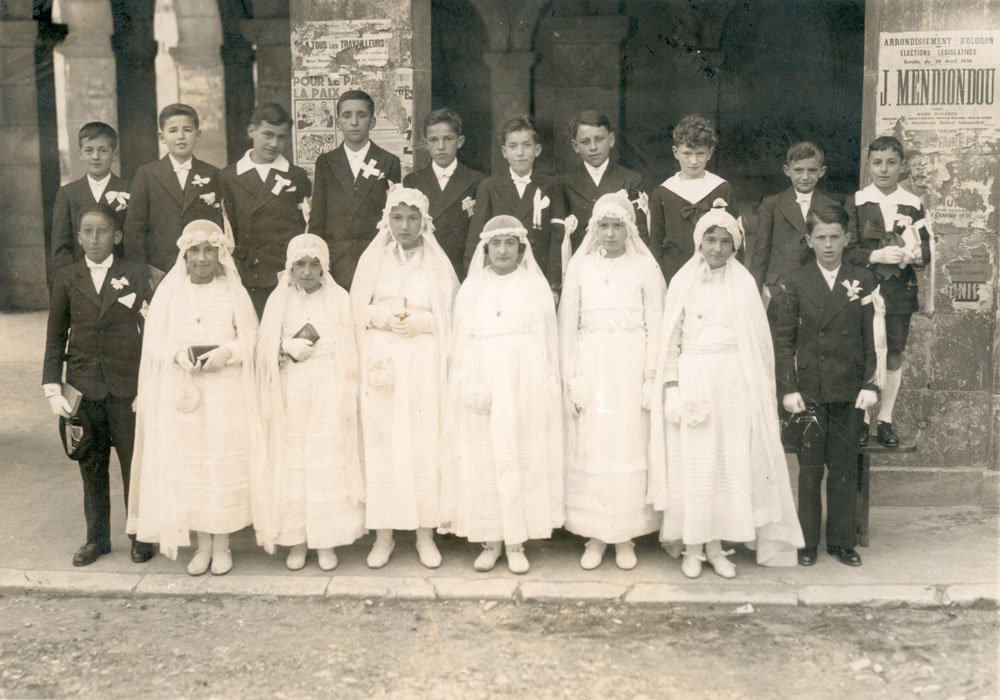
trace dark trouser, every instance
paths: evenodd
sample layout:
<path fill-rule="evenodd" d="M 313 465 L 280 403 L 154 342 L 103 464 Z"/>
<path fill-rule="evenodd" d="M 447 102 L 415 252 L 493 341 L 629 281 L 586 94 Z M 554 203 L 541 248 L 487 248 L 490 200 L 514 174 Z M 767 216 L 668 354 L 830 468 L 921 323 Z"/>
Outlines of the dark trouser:
<path fill-rule="evenodd" d="M 135 431 L 135 415 L 131 408 L 132 398 L 117 397 L 110 394 L 99 400 L 82 399 L 78 413 L 84 428 L 92 437 L 91 445 L 80 459 L 80 466 L 84 496 L 84 510 L 87 526 L 87 542 L 102 545 L 110 543 L 110 518 L 111 512 L 109 466 L 111 446 L 114 446 L 120 463 L 126 508 L 128 503 L 130 473 Z"/>
<path fill-rule="evenodd" d="M 798 454 L 799 468 L 799 518 L 807 548 L 818 548 L 822 515 L 821 490 L 825 467 L 830 471 L 827 480 L 827 516 L 826 545 L 852 549 L 856 543 L 857 458 L 857 438 L 863 422 L 863 411 L 855 408 L 853 402 L 840 403 L 808 404 L 815 412 L 819 425 L 803 442 Z"/>
<path fill-rule="evenodd" d="M 267 300 L 275 288 L 275 286 L 269 287 L 248 287 L 246 288 L 258 317 L 258 321 L 262 317 Z"/>

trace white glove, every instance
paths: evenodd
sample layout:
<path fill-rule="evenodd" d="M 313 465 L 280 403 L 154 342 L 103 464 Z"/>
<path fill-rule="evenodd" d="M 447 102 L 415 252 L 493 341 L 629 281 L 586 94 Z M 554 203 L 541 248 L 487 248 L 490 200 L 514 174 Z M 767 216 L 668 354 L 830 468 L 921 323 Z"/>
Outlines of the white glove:
<path fill-rule="evenodd" d="M 803 396 L 798 392 L 783 395 L 782 403 L 784 408 L 787 412 L 794 414 L 805 411 L 806 407 Z"/>
<path fill-rule="evenodd" d="M 368 307 L 369 313 L 369 325 L 374 328 L 385 331 L 391 330 L 391 326 L 394 322 L 398 322 L 399 317 L 403 312 L 395 313 L 391 312 L 385 305 L 371 305 Z"/>
<path fill-rule="evenodd" d="M 863 389 L 859 391 L 857 399 L 855 403 L 855 407 L 862 410 L 867 410 L 874 407 L 878 402 L 878 392 L 871 390 Z"/>
<path fill-rule="evenodd" d="M 47 398 L 51 410 L 54 415 L 69 418 L 71 417 L 71 407 L 67 399 L 60 394 L 49 397 Z"/>
<path fill-rule="evenodd" d="M 227 348 L 221 346 L 201 355 L 196 359 L 201 360 L 201 368 L 205 371 L 216 371 L 224 368 L 232 356 L 232 352 Z"/>
<path fill-rule="evenodd" d="M 429 312 L 418 312 L 411 315 L 406 315 L 402 319 L 396 318 L 390 326 L 390 330 L 396 334 L 405 337 L 414 337 L 421 334 L 431 332 L 433 325 L 433 315 Z"/>
<path fill-rule="evenodd" d="M 677 386 L 666 387 L 664 401 L 664 413 L 668 422 L 679 424 L 681 421 L 681 397 Z"/>
<path fill-rule="evenodd" d="M 898 264 L 904 260 L 905 250 L 898 246 L 887 246 L 882 248 L 872 251 L 869 259 L 871 263 L 891 264 Z"/>
<path fill-rule="evenodd" d="M 293 358 L 296 362 L 300 362 L 309 358 L 313 354 L 314 348 L 313 342 L 305 338 L 294 338 L 291 337 L 282 339 L 281 344 L 281 350 Z"/>
<path fill-rule="evenodd" d="M 176 364 L 186 371 L 190 372 L 196 370 L 196 368 L 189 358 L 187 349 L 185 348 L 180 351 L 176 354 L 174 359 Z"/>
<path fill-rule="evenodd" d="M 646 410 L 650 410 L 653 401 L 654 383 L 654 379 L 650 378 L 646 378 L 643 383 L 642 388 L 642 408 Z"/>

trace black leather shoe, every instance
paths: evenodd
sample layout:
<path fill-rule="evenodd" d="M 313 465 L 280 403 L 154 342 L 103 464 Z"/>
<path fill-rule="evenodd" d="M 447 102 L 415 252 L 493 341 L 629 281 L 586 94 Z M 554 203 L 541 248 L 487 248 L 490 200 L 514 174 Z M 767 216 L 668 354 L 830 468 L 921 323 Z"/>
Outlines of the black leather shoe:
<path fill-rule="evenodd" d="M 886 447 L 898 447 L 900 443 L 898 436 L 894 430 L 892 423 L 878 421 L 877 426 L 877 438 L 880 443 Z"/>
<path fill-rule="evenodd" d="M 868 446 L 869 442 L 869 428 L 867 424 L 865 424 L 859 436 L 858 445 L 859 448 L 863 448 Z"/>
<path fill-rule="evenodd" d="M 817 561 L 817 550 L 814 546 L 813 548 L 804 548 L 798 550 L 798 564 L 802 566 L 812 566 Z"/>
<path fill-rule="evenodd" d="M 80 567 L 92 564 L 99 556 L 107 554 L 111 551 L 110 543 L 99 544 L 93 543 L 87 543 L 78 549 L 78 551 L 74 554 L 72 562 L 74 566 Z"/>
<path fill-rule="evenodd" d="M 154 555 L 154 549 L 151 543 L 142 542 L 134 539 L 131 544 L 131 561 L 135 563 L 144 563 L 150 560 Z"/>
<path fill-rule="evenodd" d="M 840 563 L 850 566 L 862 566 L 862 561 L 860 555 L 852 548 L 845 548 L 834 546 L 827 546 L 827 553 L 836 557 Z"/>

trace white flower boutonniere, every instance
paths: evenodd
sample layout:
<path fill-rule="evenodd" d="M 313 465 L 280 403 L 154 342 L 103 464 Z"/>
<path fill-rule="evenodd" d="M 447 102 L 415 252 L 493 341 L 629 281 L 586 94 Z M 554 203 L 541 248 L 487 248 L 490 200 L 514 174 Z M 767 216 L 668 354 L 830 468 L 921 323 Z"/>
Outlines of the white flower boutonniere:
<path fill-rule="evenodd" d="M 130 194 L 126 192 L 114 191 L 109 191 L 105 193 L 105 198 L 108 205 L 114 206 L 115 211 L 122 211 L 126 209 L 128 202 L 130 198 Z"/>
<path fill-rule="evenodd" d="M 209 206 L 218 208 L 219 204 L 216 200 L 216 192 L 209 192 L 198 196 L 205 204 Z"/>
<path fill-rule="evenodd" d="M 271 191 L 273 195 L 280 195 L 283 190 L 287 187 L 290 192 L 295 190 L 295 187 L 290 185 L 292 184 L 291 180 L 276 174 L 275 177 L 275 183 Z"/>
<path fill-rule="evenodd" d="M 194 174 L 193 173 L 192 185 L 200 187 L 209 185 L 211 181 L 211 177 L 204 177 Z"/>
<path fill-rule="evenodd" d="M 855 301 L 859 299 L 859 293 L 862 288 L 858 280 L 849 281 L 845 279 L 841 282 L 847 291 L 849 301 Z"/>
<path fill-rule="evenodd" d="M 384 173 L 378 169 L 376 160 L 373 158 L 361 166 L 361 175 L 366 178 L 375 177 L 379 179 L 384 179 L 385 177 Z"/>
<path fill-rule="evenodd" d="M 471 196 L 467 196 L 461 201 L 461 206 L 462 210 L 466 212 L 470 219 L 474 214 L 475 200 Z"/>
<path fill-rule="evenodd" d="M 125 287 L 129 286 L 129 282 L 125 276 L 122 276 L 118 278 L 112 278 L 110 283 L 113 289 L 119 291 Z"/>

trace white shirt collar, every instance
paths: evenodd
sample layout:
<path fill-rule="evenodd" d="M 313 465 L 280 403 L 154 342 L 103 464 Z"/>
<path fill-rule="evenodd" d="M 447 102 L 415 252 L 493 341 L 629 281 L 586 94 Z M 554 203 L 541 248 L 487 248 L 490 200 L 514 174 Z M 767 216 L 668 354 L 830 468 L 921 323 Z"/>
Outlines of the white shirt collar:
<path fill-rule="evenodd" d="M 108 269 L 113 262 L 114 254 L 112 252 L 102 261 L 98 263 L 93 262 L 89 257 L 84 257 L 87 267 L 90 269 Z"/>
<path fill-rule="evenodd" d="M 436 162 L 432 161 L 432 169 L 436 177 L 440 179 L 442 177 L 451 177 L 457 169 L 458 161 L 456 157 L 448 166 L 443 168 L 438 166 Z"/>
<path fill-rule="evenodd" d="M 817 260 L 817 265 L 826 282 L 828 287 L 832 290 L 836 281 L 841 266 L 839 266 L 833 270 L 828 270 L 821 265 Z"/>
<path fill-rule="evenodd" d="M 360 150 L 354 151 L 345 145 L 344 150 L 346 156 L 349 162 L 363 164 L 367 156 L 371 146 L 371 141 L 369 140 Z"/>
<path fill-rule="evenodd" d="M 705 171 L 703 177 L 696 179 L 681 179 L 679 173 L 672 176 L 663 182 L 662 186 L 676 194 L 692 204 L 698 202 L 704 198 L 713 190 L 726 180 L 711 172 Z M 729 202 L 730 207 L 736 203 Z"/>
<path fill-rule="evenodd" d="M 193 162 L 193 156 L 183 163 L 178 161 L 170 154 L 167 155 L 170 160 L 173 168 L 175 172 L 180 169 L 187 170 L 191 170 Z"/>
<path fill-rule="evenodd" d="M 599 185 L 601 180 L 609 165 L 610 159 L 606 159 L 600 166 L 594 167 L 585 161 L 584 162 L 584 167 L 596 185 Z"/>
<path fill-rule="evenodd" d="M 898 186 L 895 191 L 887 195 L 883 194 L 874 184 L 871 184 L 856 193 L 855 198 L 855 203 L 859 206 L 867 203 L 903 205 L 911 206 L 918 209 L 921 205 L 920 199 L 914 194 Z"/>
<path fill-rule="evenodd" d="M 284 155 L 279 154 L 273 162 L 262 164 L 256 163 L 252 160 L 251 155 L 252 149 L 249 149 L 244 155 L 236 164 L 236 174 L 241 175 L 247 172 L 251 169 L 257 169 L 261 175 L 262 179 L 266 179 L 267 172 L 272 168 L 280 172 L 287 172 L 291 164 Z"/>
<path fill-rule="evenodd" d="M 804 202 L 808 204 L 812 202 L 811 201 L 814 191 L 807 193 L 801 193 L 795 190 L 795 196 L 796 202 L 800 203 Z"/>
<path fill-rule="evenodd" d="M 111 176 L 110 171 L 104 178 L 97 180 L 93 178 L 88 174 L 87 177 L 87 181 L 93 196 L 95 200 L 100 201 L 102 193 L 103 193 L 109 183 Z"/>
<path fill-rule="evenodd" d="M 512 180 L 516 183 L 530 183 L 532 172 L 533 171 L 529 171 L 526 175 L 522 176 L 517 175 L 512 169 L 509 169 L 510 176 Z"/>

